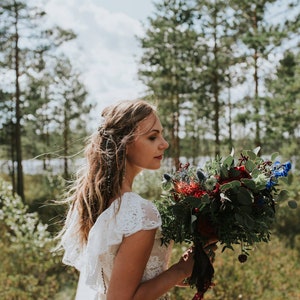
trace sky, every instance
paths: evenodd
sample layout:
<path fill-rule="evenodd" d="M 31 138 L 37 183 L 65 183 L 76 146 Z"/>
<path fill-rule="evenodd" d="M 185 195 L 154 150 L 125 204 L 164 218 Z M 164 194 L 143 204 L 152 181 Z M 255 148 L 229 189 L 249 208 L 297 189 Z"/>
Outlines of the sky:
<path fill-rule="evenodd" d="M 92 118 L 97 118 L 104 107 L 114 102 L 126 99 L 134 99 L 143 96 L 146 88 L 138 78 L 137 74 L 138 66 L 138 60 L 142 52 L 136 36 L 143 36 L 144 31 L 142 23 L 146 23 L 154 8 L 152 0 L 66 0 L 48 0 L 44 8 L 48 16 L 49 22 L 60 26 L 65 29 L 71 29 L 78 35 L 77 39 L 65 45 L 63 50 L 71 58 L 74 67 L 81 71 L 83 81 L 89 93 L 89 100 L 98 104 L 93 112 Z"/>
<path fill-rule="evenodd" d="M 138 78 L 138 61 L 142 54 L 142 50 L 136 36 L 142 37 L 144 33 L 143 23 L 147 24 L 147 18 L 153 14 L 154 8 L 153 0 L 46 0 L 45 9 L 50 23 L 58 25 L 66 29 L 71 29 L 77 33 L 78 38 L 72 42 L 66 44 L 64 50 L 71 58 L 73 62 L 73 66 L 77 68 L 81 71 L 83 81 L 89 93 L 89 101 L 98 104 L 92 112 L 91 118 L 97 122 L 101 111 L 104 107 L 119 100 L 139 98 L 145 94 L 146 88 Z M 271 17 L 268 21 L 276 20 L 284 10 L 282 7 L 278 7 L 269 12 Z M 237 90 L 238 97 L 241 92 Z"/>

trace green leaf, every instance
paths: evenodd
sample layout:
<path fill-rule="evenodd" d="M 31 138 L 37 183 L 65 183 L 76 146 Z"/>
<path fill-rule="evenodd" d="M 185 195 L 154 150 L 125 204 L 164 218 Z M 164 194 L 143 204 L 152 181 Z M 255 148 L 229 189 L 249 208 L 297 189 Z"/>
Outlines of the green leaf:
<path fill-rule="evenodd" d="M 262 173 L 259 169 L 255 168 L 256 169 L 253 169 L 251 174 L 253 178 L 254 177 L 255 178 Z"/>
<path fill-rule="evenodd" d="M 242 186 L 239 190 L 239 193 L 237 195 L 237 199 L 240 204 L 245 205 L 251 205 L 253 203 L 254 197 L 253 199 L 253 194 L 247 189 L 243 187 Z"/>
<path fill-rule="evenodd" d="M 224 178 L 228 177 L 228 171 L 226 167 L 224 166 L 223 165 L 220 169 L 220 176 Z"/>
<path fill-rule="evenodd" d="M 233 188 L 239 187 L 241 186 L 241 182 L 238 180 L 233 180 L 233 181 L 226 183 L 220 186 L 220 190 L 223 191 L 230 189 L 235 189 Z"/>
<path fill-rule="evenodd" d="M 260 151 L 261 147 L 259 146 L 257 147 L 253 150 L 253 153 L 255 153 L 256 157 Z"/>
<path fill-rule="evenodd" d="M 194 215 L 192 215 L 191 218 L 191 223 L 195 222 L 197 219 L 198 218 Z"/>
<path fill-rule="evenodd" d="M 282 182 L 286 184 L 288 184 L 288 177 L 279 177 L 278 179 L 278 183 Z"/>
<path fill-rule="evenodd" d="M 258 157 L 257 156 L 253 151 L 249 150 L 247 150 L 243 151 L 244 154 L 249 157 L 250 160 L 254 160 Z"/>
<path fill-rule="evenodd" d="M 236 169 L 232 168 L 230 170 L 230 177 L 238 177 L 241 173 L 242 172 Z"/>
<path fill-rule="evenodd" d="M 223 161 L 223 165 L 227 167 L 228 168 L 232 166 L 234 162 L 234 158 L 232 156 L 229 156 Z"/>
<path fill-rule="evenodd" d="M 251 230 L 252 229 L 253 229 L 255 223 L 253 219 L 247 214 L 245 215 L 244 216 L 244 223 L 247 228 Z"/>
<path fill-rule="evenodd" d="M 182 205 L 178 205 L 176 204 L 169 207 L 169 208 L 173 214 L 178 216 L 182 215 L 185 210 L 184 211 Z"/>
<path fill-rule="evenodd" d="M 243 215 L 241 215 L 237 213 L 235 213 L 235 217 L 236 221 L 240 224 L 244 224 L 244 220 L 242 216 Z"/>
<path fill-rule="evenodd" d="M 236 221 L 241 225 L 246 227 L 250 230 L 252 230 L 255 224 L 254 220 L 247 214 L 244 214 L 242 215 L 238 213 L 236 213 L 235 216 Z"/>
<path fill-rule="evenodd" d="M 201 202 L 207 204 L 208 204 L 210 203 L 210 199 L 208 195 L 209 194 L 206 194 L 201 197 Z"/>
<path fill-rule="evenodd" d="M 276 199 L 276 201 L 279 201 L 277 202 L 287 200 L 288 196 L 288 191 L 286 190 L 281 190 L 277 196 Z"/>
<path fill-rule="evenodd" d="M 242 212 L 247 214 L 251 214 L 252 212 L 252 206 L 244 205 L 242 206 L 240 206 L 241 213 Z"/>
<path fill-rule="evenodd" d="M 241 181 L 247 188 L 254 190 L 256 186 L 255 181 L 254 183 L 253 179 L 242 178 Z"/>
<path fill-rule="evenodd" d="M 251 174 L 252 170 L 254 170 L 256 166 L 254 162 L 250 160 L 248 160 L 247 162 L 246 160 L 245 166 L 249 173 L 250 172 Z"/>
<path fill-rule="evenodd" d="M 288 201 L 288 206 L 293 209 L 296 209 L 297 207 L 297 202 L 295 200 L 292 200 Z"/>
<path fill-rule="evenodd" d="M 204 197 L 199 198 L 193 197 L 188 197 L 183 201 L 185 202 L 190 206 L 188 207 L 195 208 L 199 208 L 204 205 L 202 204 L 207 204 L 207 198 L 203 196 Z"/>
<path fill-rule="evenodd" d="M 223 252 L 227 249 L 231 249 L 233 252 L 234 250 L 233 246 L 228 244 L 229 245 L 226 245 L 223 247 L 221 252 Z"/>
<path fill-rule="evenodd" d="M 279 156 L 279 153 L 277 152 L 273 153 L 271 156 L 271 160 L 272 162 L 276 160 L 275 159 Z"/>

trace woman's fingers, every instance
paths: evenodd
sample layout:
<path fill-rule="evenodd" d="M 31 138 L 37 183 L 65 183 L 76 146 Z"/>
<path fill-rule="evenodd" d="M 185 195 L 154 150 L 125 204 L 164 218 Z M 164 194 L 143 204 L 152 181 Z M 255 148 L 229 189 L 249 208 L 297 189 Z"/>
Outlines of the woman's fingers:
<path fill-rule="evenodd" d="M 218 246 L 217 247 L 216 243 L 211 243 L 213 244 L 210 244 L 206 246 L 203 248 L 209 258 L 211 262 L 213 262 L 215 258 L 215 251 L 217 250 Z"/>

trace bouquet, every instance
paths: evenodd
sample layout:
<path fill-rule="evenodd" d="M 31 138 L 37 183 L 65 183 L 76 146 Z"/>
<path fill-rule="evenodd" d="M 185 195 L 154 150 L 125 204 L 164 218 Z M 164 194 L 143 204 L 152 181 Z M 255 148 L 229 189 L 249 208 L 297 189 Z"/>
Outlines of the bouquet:
<path fill-rule="evenodd" d="M 281 163 L 277 161 L 273 162 L 277 154 L 272 155 L 271 160 L 264 160 L 258 156 L 259 148 L 252 151 L 243 151 L 237 161 L 232 154 L 223 160 L 218 158 L 207 162 L 203 168 L 196 168 L 188 164 L 183 165 L 173 174 L 164 174 L 163 188 L 164 192 L 164 199 L 161 203 L 160 210 L 163 222 L 162 227 L 163 242 L 167 244 L 172 240 L 176 243 L 188 242 L 193 244 L 195 264 L 192 274 L 188 281 L 191 286 L 196 286 L 197 292 L 193 299 L 203 299 L 205 293 L 212 285 L 214 270 L 210 259 L 203 249 L 211 239 L 218 240 L 223 247 L 222 252 L 227 248 L 234 250 L 233 245 L 241 244 L 241 253 L 238 258 L 241 262 L 245 262 L 252 245 L 259 242 L 268 242 L 270 238 L 270 230 L 275 218 L 276 202 L 287 198 L 287 190 L 278 190 L 279 180 L 285 180 L 291 167 L 291 162 Z M 295 202 L 289 201 L 290 206 L 294 208 Z"/>

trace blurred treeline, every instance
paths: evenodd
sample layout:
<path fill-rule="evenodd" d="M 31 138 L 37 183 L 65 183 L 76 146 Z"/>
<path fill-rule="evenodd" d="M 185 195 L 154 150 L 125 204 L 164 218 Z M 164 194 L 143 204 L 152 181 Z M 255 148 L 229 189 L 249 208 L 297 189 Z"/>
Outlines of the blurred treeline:
<path fill-rule="evenodd" d="M 234 148 L 236 152 L 261 146 L 263 156 L 278 151 L 282 160 L 290 159 L 293 164 L 293 173 L 289 181 L 290 197 L 298 201 L 300 126 L 299 33 L 300 9 L 299 0 L 255 1 L 233 1 L 159 0 L 144 27 L 146 34 L 139 39 L 143 54 L 140 60 L 139 76 L 148 88 L 144 98 L 158 105 L 166 137 L 170 143 L 167 169 L 177 165 L 182 159 L 197 163 L 205 156 L 226 155 Z M 76 271 L 61 265 L 61 253 L 53 253 L 49 250 L 57 243 L 52 238 L 61 227 L 66 208 L 51 201 L 61 199 L 74 171 L 71 167 L 82 157 L 82 146 L 88 133 L 87 124 L 92 107 L 79 70 L 74 68 L 64 49 L 76 39 L 76 32 L 49 24 L 41 2 L 36 6 L 30 6 L 33 1 L 17 0 L 2 0 L 0 4 L 0 148 L 0 247 L 3 258 L 0 268 L 0 299 L 73 299 L 77 277 Z M 236 261 L 236 255 L 230 252 L 217 255 L 216 266 L 216 287 L 207 294 L 207 299 L 300 299 L 299 276 L 300 230 L 299 209 L 291 211 L 282 202 L 274 232 L 274 240 L 268 245 L 258 245 L 248 263 L 241 265 Z M 145 173 L 138 177 L 137 191 L 149 199 L 158 199 L 160 194 L 160 173 Z M 43 169 L 39 174 L 23 174 L 23 161 L 41 161 Z M 194 291 L 173 289 L 173 299 L 190 299 Z M 56 170 L 51 163 L 58 158 L 62 161 L 62 169 Z M 179 246 L 174 249 L 174 258 L 182 253 Z"/>

